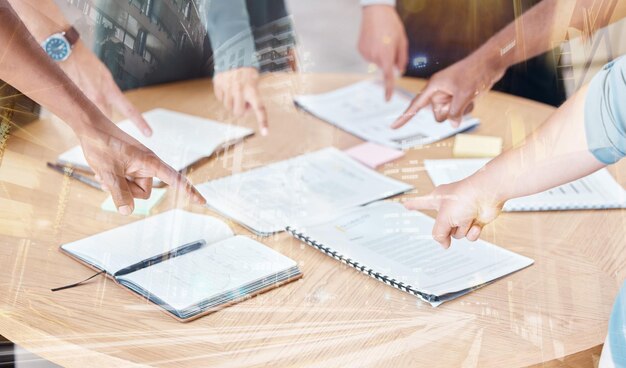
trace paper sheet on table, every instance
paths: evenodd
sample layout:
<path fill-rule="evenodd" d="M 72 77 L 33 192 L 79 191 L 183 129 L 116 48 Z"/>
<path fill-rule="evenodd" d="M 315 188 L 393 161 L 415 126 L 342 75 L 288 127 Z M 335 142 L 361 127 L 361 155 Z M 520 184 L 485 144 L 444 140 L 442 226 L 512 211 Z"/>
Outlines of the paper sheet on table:
<path fill-rule="evenodd" d="M 529 211 L 562 210 L 600 209 L 619 208 L 626 208 L 626 192 L 606 169 L 601 169 L 591 175 L 540 193 L 507 201 L 504 206 L 504 211 Z M 471 175 L 488 163 L 490 159 L 445 159 L 441 160 L 425 160 L 425 167 L 431 179 L 435 185 L 443 185 L 461 180 Z"/>
<path fill-rule="evenodd" d="M 126 120 L 118 124 L 119 128 L 153 151 L 158 157 L 178 171 L 182 170 L 202 158 L 211 156 L 215 150 L 223 146 L 227 146 L 254 133 L 250 129 L 221 123 L 211 120 L 191 115 L 164 109 L 155 109 L 142 114 L 153 130 L 153 136 L 145 137 L 132 122 Z M 83 168 L 89 168 L 80 145 L 75 147 L 61 154 L 57 160 L 64 164 L 69 164 Z"/>
<path fill-rule="evenodd" d="M 327 216 L 339 210 L 368 203 L 404 192 L 412 188 L 412 186 L 387 177 L 369 169 L 335 148 L 328 148 L 238 174 L 211 181 L 195 186 L 206 199 L 209 206 L 261 235 L 267 235 L 284 230 L 289 225 L 293 225 L 306 218 Z"/>
<path fill-rule="evenodd" d="M 386 102 L 384 98 L 384 89 L 380 81 L 367 80 L 325 93 L 312 95 L 300 95 L 295 97 L 294 101 L 300 107 L 317 117 L 365 140 L 378 143 L 386 146 L 401 149 L 432 143 L 473 127 L 480 123 L 477 119 L 466 117 L 458 128 L 453 128 L 449 121 L 437 123 L 430 108 L 424 108 L 404 126 L 395 130 L 390 128 L 391 124 L 408 108 L 413 96 L 397 88 L 390 101 Z"/>

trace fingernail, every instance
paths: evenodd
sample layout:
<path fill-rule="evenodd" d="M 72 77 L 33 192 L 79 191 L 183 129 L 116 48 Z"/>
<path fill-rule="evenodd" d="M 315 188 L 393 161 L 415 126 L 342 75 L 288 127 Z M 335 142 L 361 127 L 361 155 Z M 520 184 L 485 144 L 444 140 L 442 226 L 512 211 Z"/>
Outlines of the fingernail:
<path fill-rule="evenodd" d="M 467 238 L 470 240 L 476 240 L 479 236 L 479 229 L 475 227 L 472 227 L 469 232 L 468 231 Z"/>
<path fill-rule="evenodd" d="M 132 211 L 130 207 L 131 206 L 125 205 L 118 208 L 119 213 L 125 216 L 131 215 Z"/>
<path fill-rule="evenodd" d="M 268 134 L 268 128 L 266 127 L 261 127 L 261 135 L 263 136 L 267 136 Z"/>

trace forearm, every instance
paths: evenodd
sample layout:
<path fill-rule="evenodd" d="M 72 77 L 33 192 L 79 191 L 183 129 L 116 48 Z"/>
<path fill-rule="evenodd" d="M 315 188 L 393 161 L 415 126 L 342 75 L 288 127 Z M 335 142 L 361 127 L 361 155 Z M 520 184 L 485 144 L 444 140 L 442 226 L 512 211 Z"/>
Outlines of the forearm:
<path fill-rule="evenodd" d="M 76 131 L 81 131 L 89 125 L 93 117 L 98 116 L 99 111 L 68 78 L 58 66 L 48 57 L 40 46 L 30 34 L 6 0 L 0 0 L 0 44 L 5 45 L 3 49 L 4 53 L 0 59 L 0 78 L 13 86 L 40 104 L 46 107 L 56 114 Z"/>
<path fill-rule="evenodd" d="M 40 43 L 44 41 L 49 36 L 54 33 L 63 31 L 70 27 L 69 23 L 62 12 L 54 2 L 53 0 L 7 0 L 11 5 L 22 21 L 36 40 Z"/>
<path fill-rule="evenodd" d="M 574 180 L 587 175 L 601 168 L 605 165 L 597 160 L 589 150 L 585 132 L 584 110 L 588 87 L 584 87 L 553 114 L 538 130 L 528 137 L 525 143 L 519 147 L 506 152 L 487 164 L 484 169 L 470 177 L 469 184 L 494 197 L 497 202 L 503 202 L 507 200 L 540 192 Z"/>
<path fill-rule="evenodd" d="M 555 48 L 567 39 L 569 28 L 575 28 L 585 32 L 593 32 L 625 16 L 625 0 L 619 0 L 615 3 L 608 1 L 600 2 L 592 0 L 544 0 L 530 9 L 491 38 L 475 52 L 474 56 L 478 57 L 495 68 L 505 69 L 513 65 Z"/>

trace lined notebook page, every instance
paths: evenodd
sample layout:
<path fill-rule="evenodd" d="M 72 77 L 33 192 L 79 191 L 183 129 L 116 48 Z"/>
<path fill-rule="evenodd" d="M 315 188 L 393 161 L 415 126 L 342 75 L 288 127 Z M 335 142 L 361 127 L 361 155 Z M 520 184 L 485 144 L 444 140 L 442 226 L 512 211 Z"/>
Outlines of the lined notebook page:
<path fill-rule="evenodd" d="M 239 140 L 254 133 L 249 129 L 225 124 L 195 116 L 164 109 L 155 109 L 142 114 L 153 130 L 153 135 L 149 137 L 143 136 L 132 122 L 125 120 L 118 125 L 121 129 L 157 154 L 162 160 L 177 170 L 181 170 L 202 158 L 210 156 L 217 148 L 225 143 Z M 76 146 L 58 157 L 58 161 L 82 167 L 89 167 L 80 146 Z"/>
<path fill-rule="evenodd" d="M 473 288 L 526 267 L 534 262 L 530 259 L 481 240 L 474 242 L 453 239 L 452 245 L 447 251 L 432 239 L 431 234 L 434 220 L 419 212 L 406 210 L 401 204 L 390 202 L 378 202 L 366 206 L 353 209 L 339 215 L 333 219 L 322 223 L 298 226 L 294 231 L 340 254 L 343 258 L 352 260 L 394 280 L 407 284 L 422 292 L 439 296 L 466 290 Z"/>
<path fill-rule="evenodd" d="M 298 219 L 318 216 L 323 217 L 342 209 L 360 205 L 391 196 L 409 190 L 411 186 L 384 176 L 355 161 L 346 154 L 334 148 L 327 148 L 322 150 L 265 166 L 239 174 L 196 185 L 198 189 L 206 199 L 209 206 L 230 217 L 259 234 L 265 235 L 281 231 Z"/>
<path fill-rule="evenodd" d="M 209 244 L 234 236 L 228 225 L 216 218 L 205 215 L 197 214 L 181 210 L 171 210 L 164 213 L 141 220 L 74 242 L 63 245 L 62 249 L 90 264 L 106 271 L 111 275 L 121 269 L 146 259 L 163 253 L 186 244 L 203 239 Z"/>
<path fill-rule="evenodd" d="M 560 210 L 585 209 L 622 208 L 626 207 L 626 191 L 620 186 L 606 169 L 602 169 L 588 176 L 564 185 L 536 194 L 507 201 L 504 207 L 504 211 Z M 425 167 L 431 179 L 435 185 L 446 184 L 464 179 L 480 169 L 487 163 L 490 159 L 449 159 L 445 160 L 425 160 Z"/>
<path fill-rule="evenodd" d="M 236 297 L 239 293 L 245 296 L 249 291 L 244 287 L 265 278 L 279 273 L 296 266 L 296 262 L 262 244 L 244 236 L 235 236 L 216 243 L 208 244 L 200 249 L 181 257 L 173 258 L 169 260 L 121 277 L 138 285 L 171 306 L 178 310 L 183 310 L 197 305 L 201 302 L 229 291 Z"/>
<path fill-rule="evenodd" d="M 380 81 L 368 80 L 346 86 L 326 93 L 311 95 L 302 95 L 294 97 L 296 104 L 317 117 L 363 139 L 396 148 L 408 148 L 414 146 L 431 143 L 470 128 L 478 124 L 478 120 L 466 118 L 459 128 L 453 128 L 449 122 L 437 123 L 431 110 L 423 108 L 409 123 L 398 129 L 390 129 L 391 125 L 406 109 L 410 104 L 413 96 L 400 90 L 395 90 L 390 101 L 386 102 L 384 98 L 384 88 Z"/>

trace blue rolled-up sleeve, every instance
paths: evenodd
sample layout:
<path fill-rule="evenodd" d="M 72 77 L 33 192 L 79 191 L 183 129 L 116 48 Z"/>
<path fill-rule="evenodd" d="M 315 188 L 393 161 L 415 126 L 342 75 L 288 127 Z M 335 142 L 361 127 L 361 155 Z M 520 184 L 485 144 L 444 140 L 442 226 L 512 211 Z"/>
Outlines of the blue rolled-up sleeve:
<path fill-rule="evenodd" d="M 611 359 L 612 359 L 616 367 L 626 367 L 626 281 L 617 296 L 609 322 L 608 337 L 607 341 L 610 346 Z"/>
<path fill-rule="evenodd" d="M 585 103 L 585 128 L 588 146 L 591 153 L 601 162 L 608 165 L 616 162 L 626 156 L 626 57 L 621 57 L 609 63 L 593 78 L 590 84 Z"/>

